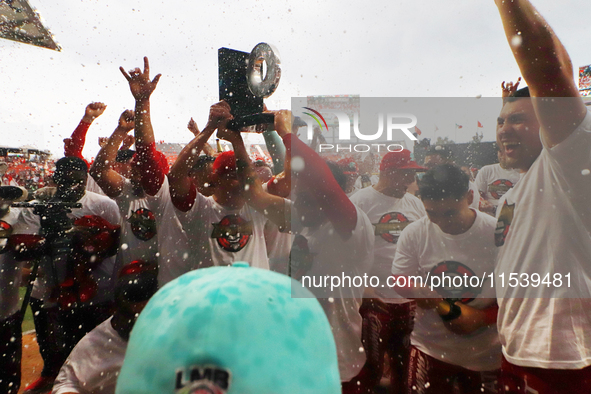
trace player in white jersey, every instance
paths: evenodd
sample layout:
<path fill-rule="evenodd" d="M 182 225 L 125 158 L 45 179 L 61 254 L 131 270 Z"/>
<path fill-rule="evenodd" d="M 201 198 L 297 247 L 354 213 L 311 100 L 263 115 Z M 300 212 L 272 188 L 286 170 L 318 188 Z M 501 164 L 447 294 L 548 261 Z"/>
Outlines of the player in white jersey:
<path fill-rule="evenodd" d="M 209 247 L 214 266 L 229 265 L 236 261 L 250 261 L 254 267 L 270 269 L 264 235 L 264 228 L 267 220 L 264 215 L 247 204 L 244 195 L 244 188 L 237 178 L 235 152 L 222 152 L 213 163 L 212 181 L 215 190 L 212 196 L 206 197 L 198 192 L 189 174 L 198 158 L 198 154 L 216 129 L 223 129 L 226 123 L 233 118 L 228 104 L 222 101 L 211 106 L 208 123 L 202 132 L 183 149 L 171 169 L 169 176 L 171 196 L 179 219 L 192 244 Z"/>
<path fill-rule="evenodd" d="M 400 152 L 389 152 L 383 158 L 380 164 L 380 176 L 376 185 L 359 190 L 350 199 L 359 208 L 366 213 L 374 228 L 375 239 L 374 256 L 374 265 L 370 275 L 379 277 L 383 284 L 391 274 L 392 262 L 399 237 L 406 226 L 426 215 L 423 205 L 420 199 L 406 192 L 408 185 L 414 182 L 417 171 L 426 170 L 410 160 L 410 151 L 404 150 Z M 375 386 L 381 379 L 384 361 L 384 352 L 388 353 L 391 370 L 391 393 L 401 392 L 410 349 L 410 337 L 416 304 L 410 300 L 398 298 L 378 287 L 372 291 L 367 290 L 361 309 L 361 313 L 364 319 L 364 339 L 369 357 L 365 366 L 366 378 L 372 381 L 371 385 Z"/>
<path fill-rule="evenodd" d="M 425 206 L 427 216 L 407 226 L 400 236 L 391 272 L 398 278 L 396 290 L 402 295 L 415 298 L 418 307 L 411 339 L 412 346 L 406 384 L 406 393 L 496 393 L 496 384 L 501 361 L 501 350 L 495 323 L 498 309 L 494 297 L 495 287 L 484 285 L 480 279 L 493 272 L 496 255 L 496 250 L 491 235 L 496 225 L 493 217 L 469 207 L 473 196 L 469 191 L 469 177 L 458 167 L 447 164 L 436 167 L 425 174 L 419 184 L 421 198 Z M 417 275 L 428 281 L 423 287 L 414 282 L 408 283 L 409 278 Z M 434 282 L 435 277 L 440 280 L 439 285 Z"/>
<path fill-rule="evenodd" d="M 90 332 L 77 344 L 62 367 L 53 386 L 52 394 L 114 394 L 117 380 L 124 358 L 130 333 L 138 316 L 150 298 L 158 290 L 157 266 L 152 264 L 135 262 L 123 267 L 118 276 L 118 280 L 115 289 L 115 302 L 116 308 L 113 315 Z"/>
<path fill-rule="evenodd" d="M 295 235 L 290 257 L 290 272 L 292 277 L 299 280 L 318 297 L 331 325 L 337 346 L 340 373 L 344 394 L 371 389 L 356 379 L 366 360 L 366 356 L 361 341 L 362 318 L 359 311 L 364 288 L 347 285 L 339 286 L 331 293 L 326 287 L 320 288 L 304 278 L 318 278 L 330 273 L 334 275 L 361 276 L 369 272 L 373 261 L 373 248 L 374 240 L 371 223 L 365 214 L 351 203 L 342 189 L 346 181 L 343 173 L 339 173 L 343 185 L 338 184 L 330 171 L 340 171 L 340 167 L 334 163 L 329 166 L 310 148 L 291 133 L 291 113 L 287 111 L 276 111 L 274 128 L 282 138 L 289 157 L 300 156 L 304 163 L 304 168 L 298 171 L 294 202 L 264 192 L 252 168 L 240 134 L 224 130 L 218 131 L 218 136 L 232 142 L 237 156 L 240 179 L 245 182 L 246 196 L 250 204 L 265 214 L 282 230 L 291 229 Z"/>
<path fill-rule="evenodd" d="M 0 186 L 0 193 L 0 365 L 0 393 L 15 394 L 19 391 L 21 376 L 22 331 L 21 327 L 22 319 L 19 308 L 19 290 L 24 262 L 18 262 L 10 248 L 9 238 L 16 229 L 20 210 L 9 207 L 12 202 L 24 200 L 27 194 L 26 190 L 12 186 Z"/>
<path fill-rule="evenodd" d="M 503 1 L 497 2 L 506 35 L 529 91 L 519 90 L 506 99 L 498 118 L 497 139 L 504 149 L 509 166 L 524 173 L 516 186 L 505 195 L 505 203 L 497 210 L 498 220 L 495 241 L 500 248 L 497 264 L 497 275 L 520 277 L 519 286 L 512 288 L 497 282 L 499 313 L 498 327 L 504 358 L 501 384 L 506 393 L 541 393 L 591 392 L 591 273 L 589 269 L 591 258 L 591 182 L 588 175 L 591 168 L 591 117 L 579 95 L 568 54 L 552 29 L 530 2 L 525 0 Z M 514 38 L 519 36 L 519 46 Z"/>
<path fill-rule="evenodd" d="M 423 166 L 427 168 L 431 169 L 438 165 L 445 164 L 455 164 L 454 160 L 454 156 L 452 151 L 442 146 L 435 146 L 428 151 L 424 160 Z M 477 185 L 474 182 L 470 181 L 469 186 L 470 190 L 473 194 L 474 198 L 470 206 L 478 211 L 481 200 Z"/>
<path fill-rule="evenodd" d="M 115 265 L 115 256 L 100 258 L 85 256 L 84 265 L 77 265 L 88 268 L 72 278 L 71 271 L 64 270 L 66 263 L 56 267 L 55 272 L 52 266 L 42 265 L 33 290 L 31 303 L 39 345 L 44 362 L 44 368 L 39 379 L 27 387 L 26 391 L 33 392 L 42 391 L 44 386 L 50 386 L 70 351 L 83 336 L 110 315 L 113 299 L 113 272 Z M 111 229 L 118 228 L 120 216 L 115 202 L 105 196 L 86 191 L 85 187 L 88 176 L 86 164 L 82 159 L 74 157 L 66 157 L 57 161 L 54 180 L 57 185 L 54 201 L 75 202 L 82 204 L 82 208 L 72 210 L 68 217 L 96 234 L 88 239 L 90 247 L 109 248 L 117 242 L 116 237 L 110 237 Z M 19 232 L 23 234 L 41 234 L 41 218 L 30 209 L 22 209 L 19 219 Z M 64 282 L 63 272 L 69 274 Z"/>
<path fill-rule="evenodd" d="M 484 166 L 480 169 L 475 179 L 475 183 L 484 201 L 481 204 L 481 210 L 494 215 L 500 199 L 507 191 L 511 189 L 520 178 L 518 170 L 507 168 L 505 161 L 503 150 L 500 146 L 497 152 L 499 163 Z"/>
<path fill-rule="evenodd" d="M 157 85 L 160 74 L 150 81 L 148 59 L 144 57 L 144 72 L 136 68 L 128 73 L 121 69 L 130 86 L 131 91 L 136 101 L 135 107 L 136 111 L 126 111 L 121 115 L 118 126 L 98 155 L 90 171 L 92 176 L 105 192 L 116 201 L 122 216 L 121 248 L 118 257 L 118 268 L 136 260 L 157 263 L 159 268 L 159 283 L 162 285 L 190 270 L 198 267 L 200 261 L 198 254 L 189 259 L 190 250 L 187 238 L 174 212 L 170 198 L 167 175 L 168 166 L 165 156 L 156 150 L 150 111 L 150 98 Z M 132 160 L 127 179 L 114 169 L 119 146 L 135 126 L 136 154 Z"/>

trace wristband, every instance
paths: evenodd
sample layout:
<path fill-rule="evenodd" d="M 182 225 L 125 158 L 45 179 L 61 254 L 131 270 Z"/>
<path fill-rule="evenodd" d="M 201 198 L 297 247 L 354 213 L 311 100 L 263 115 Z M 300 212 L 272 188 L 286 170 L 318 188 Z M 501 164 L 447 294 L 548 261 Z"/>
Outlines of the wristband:
<path fill-rule="evenodd" d="M 455 300 L 450 299 L 446 298 L 444 302 L 448 303 L 450 307 L 450 311 L 445 315 L 440 315 L 441 319 L 445 322 L 448 322 L 456 319 L 461 316 L 462 311 L 460 307 L 459 306 L 455 304 Z"/>

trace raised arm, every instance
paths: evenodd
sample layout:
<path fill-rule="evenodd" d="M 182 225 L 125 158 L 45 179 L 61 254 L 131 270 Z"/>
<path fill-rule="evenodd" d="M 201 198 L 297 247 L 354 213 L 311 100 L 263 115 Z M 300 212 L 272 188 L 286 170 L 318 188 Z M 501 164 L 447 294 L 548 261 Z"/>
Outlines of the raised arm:
<path fill-rule="evenodd" d="M 193 120 L 195 119 L 191 118 L 188 124 L 188 128 L 193 134 L 196 137 L 201 133 L 198 128 L 197 123 Z M 203 147 L 203 151 L 206 155 L 214 157 L 216 153 L 214 149 L 207 142 Z"/>
<path fill-rule="evenodd" d="M 132 69 L 129 74 L 120 66 L 120 70 L 129 83 L 130 89 L 136 101 L 135 106 L 135 141 L 137 156 L 137 161 L 142 173 L 141 184 L 147 194 L 154 195 L 159 191 L 165 176 L 168 171 L 168 167 L 165 156 L 156 150 L 153 130 L 151 122 L 150 105 L 150 97 L 156 87 L 161 76 L 161 74 L 156 75 L 152 81 L 149 76 L 150 72 L 148 58 L 144 56 L 144 69 L 143 73 L 139 68 Z"/>
<path fill-rule="evenodd" d="M 286 155 L 286 150 L 282 140 L 279 136 L 277 132 L 273 130 L 267 130 L 262 133 L 264 138 L 267 149 L 272 159 L 273 163 L 273 175 L 277 175 L 283 172 L 284 170 Z"/>
<path fill-rule="evenodd" d="M 531 3 L 527 0 L 495 0 L 500 13 L 506 35 L 524 79 L 528 85 L 532 97 L 536 115 L 541 126 L 542 138 L 548 147 L 555 146 L 564 140 L 576 129 L 583 119 L 586 113 L 586 109 L 580 97 L 574 79 L 572 63 L 566 50 L 552 29 Z M 562 98 L 558 100 L 548 100 L 543 98 Z"/>
<path fill-rule="evenodd" d="M 291 157 L 293 169 L 293 158 L 298 157 L 303 160 L 304 168 L 298 174 L 298 188 L 302 187 L 311 192 L 319 203 L 323 211 L 341 237 L 346 239 L 350 237 L 357 224 L 357 212 L 355 207 L 333 177 L 329 167 L 321 157 L 308 146 L 291 133 L 291 112 L 283 110 L 275 112 L 276 122 L 275 128 L 283 140 L 287 150 L 287 157 Z"/>
<path fill-rule="evenodd" d="M 218 138 L 226 140 L 232 143 L 234 150 L 239 178 L 243 183 L 248 204 L 260 212 L 264 214 L 283 231 L 289 229 L 290 221 L 290 205 L 286 204 L 284 198 L 276 196 L 264 191 L 260 180 L 255 172 L 241 136 L 240 132 L 231 131 L 224 128 L 220 128 L 217 134 Z"/>
<path fill-rule="evenodd" d="M 196 188 L 189 176 L 190 171 L 194 165 L 201 151 L 213 133 L 218 127 L 223 125 L 233 118 L 230 112 L 230 107 L 226 102 L 222 101 L 211 106 L 208 123 L 202 132 L 183 148 L 172 167 L 168 175 L 169 179 L 169 184 L 172 201 L 176 208 L 184 212 L 188 211 L 192 206 L 196 197 Z"/>
<path fill-rule="evenodd" d="M 72 134 L 70 138 L 64 139 L 64 156 L 69 157 L 76 157 L 83 159 L 82 153 L 85 143 L 86 135 L 90 126 L 94 120 L 104 113 L 107 106 L 103 103 L 99 102 L 93 102 L 86 106 L 85 113 L 79 124 Z"/>
<path fill-rule="evenodd" d="M 124 180 L 122 176 L 113 170 L 112 166 L 116 159 L 118 148 L 127 136 L 130 131 L 134 129 L 134 112 L 130 110 L 126 110 L 120 116 L 118 125 L 103 147 L 102 147 L 90 169 L 89 173 L 105 193 L 108 197 L 117 197 L 121 192 Z"/>

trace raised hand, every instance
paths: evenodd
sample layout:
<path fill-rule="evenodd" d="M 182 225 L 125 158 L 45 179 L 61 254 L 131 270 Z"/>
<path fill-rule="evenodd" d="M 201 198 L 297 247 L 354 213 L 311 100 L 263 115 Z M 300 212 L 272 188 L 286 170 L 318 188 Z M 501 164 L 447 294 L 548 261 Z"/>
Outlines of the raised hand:
<path fill-rule="evenodd" d="M 156 75 L 153 80 L 150 80 L 149 73 L 149 62 L 147 57 L 144 57 L 144 70 L 143 72 L 138 68 L 131 70 L 127 73 L 122 66 L 120 70 L 129 83 L 132 94 L 136 100 L 148 99 L 155 89 L 161 76 L 161 74 Z"/>
<path fill-rule="evenodd" d="M 519 84 L 521 80 L 520 76 L 517 81 L 514 83 L 509 81 L 506 85 L 504 80 L 501 85 L 502 89 L 502 98 L 508 97 L 518 89 Z"/>
<path fill-rule="evenodd" d="M 86 123 L 90 123 L 103 114 L 106 109 L 107 105 L 101 102 L 95 102 L 91 103 L 86 107 L 84 116 L 82 120 L 86 122 Z"/>
<path fill-rule="evenodd" d="M 197 136 L 200 132 L 196 122 L 195 122 L 193 118 L 191 118 L 187 126 L 187 128 L 195 135 L 193 136 Z"/>
<path fill-rule="evenodd" d="M 220 127 L 217 132 L 216 135 L 217 138 L 223 140 L 233 143 L 237 141 L 242 139 L 241 135 L 239 131 L 236 131 L 230 130 L 224 127 Z"/>
<path fill-rule="evenodd" d="M 208 123 L 206 127 L 211 128 L 224 128 L 229 121 L 233 119 L 230 111 L 231 111 L 230 105 L 226 101 L 221 101 L 212 105 L 210 108 Z"/>
<path fill-rule="evenodd" d="M 120 149 L 122 150 L 126 150 L 130 148 L 135 142 L 135 138 L 133 135 L 129 134 L 124 139 L 122 145 Z"/>
<path fill-rule="evenodd" d="M 135 126 L 135 123 L 134 118 L 135 114 L 133 110 L 125 110 L 120 116 L 118 123 L 118 127 L 127 131 L 133 130 Z"/>
<path fill-rule="evenodd" d="M 277 111 L 270 111 L 275 114 L 274 121 L 274 127 L 278 134 L 282 138 L 287 134 L 291 133 L 292 127 L 293 117 L 291 111 L 287 110 L 279 110 Z"/>

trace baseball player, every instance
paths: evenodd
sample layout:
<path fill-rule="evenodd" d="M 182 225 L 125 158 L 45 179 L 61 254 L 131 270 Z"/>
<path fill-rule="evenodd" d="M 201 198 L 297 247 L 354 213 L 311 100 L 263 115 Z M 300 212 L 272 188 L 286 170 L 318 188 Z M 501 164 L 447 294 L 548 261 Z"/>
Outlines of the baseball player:
<path fill-rule="evenodd" d="M 588 312 L 591 292 L 589 265 L 591 258 L 591 206 L 588 199 L 591 194 L 591 183 L 588 176 L 591 165 L 591 117 L 579 95 L 568 54 L 553 30 L 528 0 L 503 1 L 496 0 L 506 35 L 528 89 L 521 89 L 506 99 L 498 118 L 497 139 L 504 149 L 508 166 L 521 171 L 521 179 L 505 196 L 505 201 L 497 211 L 498 221 L 495 236 L 496 245 L 500 247 L 496 270 L 498 275 L 517 276 L 534 282 L 519 281 L 517 287 L 510 287 L 497 281 L 497 294 L 499 306 L 498 328 L 504 355 L 501 386 L 505 393 L 538 393 L 591 392 L 591 316 Z M 536 278 L 540 278 L 541 285 L 535 285 Z"/>
<path fill-rule="evenodd" d="M 411 223 L 426 215 L 423 204 L 418 198 L 407 192 L 407 188 L 415 179 L 416 172 L 425 170 L 410 159 L 410 151 L 404 150 L 400 152 L 389 152 L 383 158 L 380 164 L 380 176 L 376 185 L 359 190 L 351 197 L 351 201 L 359 208 L 365 212 L 372 223 L 375 235 L 374 264 L 371 275 L 379 277 L 384 283 L 391 274 L 392 260 L 396 250 L 397 243 L 403 230 Z M 376 385 L 381 379 L 384 361 L 384 353 L 388 353 L 391 370 L 391 393 L 401 392 L 410 350 L 409 346 L 416 304 L 410 300 L 398 298 L 379 287 L 370 292 L 368 288 L 361 309 L 361 313 L 364 319 L 364 337 L 369 356 L 362 373 L 366 379 L 373 380 L 368 385 Z"/>
<path fill-rule="evenodd" d="M 400 285 L 395 288 L 401 295 L 416 299 L 418 307 L 411 339 L 411 351 L 407 374 L 406 393 L 456 393 L 457 388 L 460 393 L 497 393 L 498 372 L 501 362 L 501 349 L 495 324 L 498 310 L 492 286 L 483 286 L 479 279 L 493 272 L 497 252 L 491 236 L 496 225 L 494 218 L 470 207 L 474 195 L 469 191 L 469 177 L 457 166 L 445 164 L 433 168 L 424 175 L 419 184 L 421 198 L 425 206 L 427 216 L 408 225 L 400 236 L 392 268 L 392 274 L 403 278 L 419 275 L 423 278 L 439 278 L 441 284 L 430 288 L 434 281 L 426 283 L 410 283 L 397 281 Z M 464 280 L 451 282 L 452 278 Z"/>
<path fill-rule="evenodd" d="M 135 261 L 122 268 L 118 275 L 118 279 L 115 288 L 115 313 L 108 319 L 99 325 L 85 336 L 74 348 L 58 374 L 53 386 L 52 394 L 114 394 L 118 375 L 123 362 L 129 336 L 137 318 L 151 297 L 158 290 L 157 265 Z"/>

